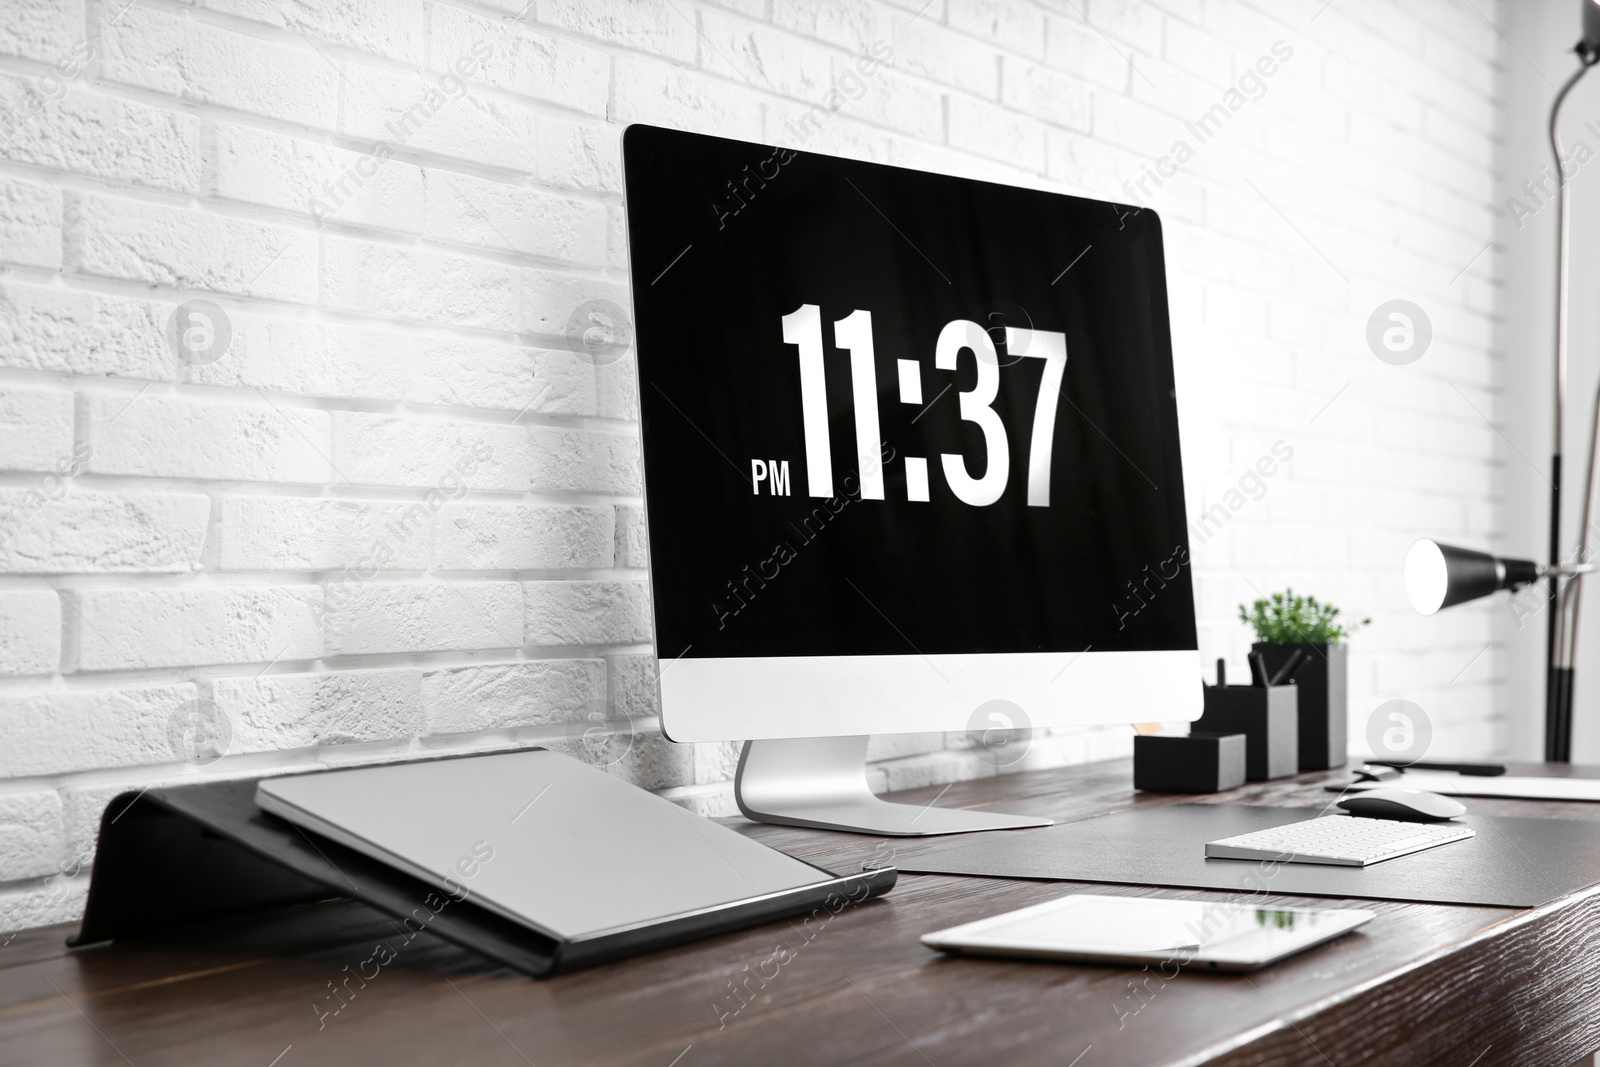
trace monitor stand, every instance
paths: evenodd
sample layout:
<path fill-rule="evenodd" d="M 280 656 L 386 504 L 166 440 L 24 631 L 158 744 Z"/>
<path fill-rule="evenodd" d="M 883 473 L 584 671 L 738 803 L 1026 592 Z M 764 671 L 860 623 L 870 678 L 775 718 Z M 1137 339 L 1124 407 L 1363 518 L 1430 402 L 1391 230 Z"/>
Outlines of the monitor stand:
<path fill-rule="evenodd" d="M 735 798 L 741 812 L 752 821 L 893 836 L 924 836 L 1053 825 L 1049 818 L 891 803 L 878 798 L 868 787 L 865 770 L 868 735 L 764 740 L 745 741 L 735 780 Z"/>

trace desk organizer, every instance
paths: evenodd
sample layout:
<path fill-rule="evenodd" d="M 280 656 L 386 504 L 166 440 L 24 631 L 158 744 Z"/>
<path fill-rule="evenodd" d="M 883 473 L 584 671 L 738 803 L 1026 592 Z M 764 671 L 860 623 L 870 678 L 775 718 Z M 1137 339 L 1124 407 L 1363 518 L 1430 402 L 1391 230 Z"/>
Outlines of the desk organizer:
<path fill-rule="evenodd" d="M 1139 735 L 1134 738 L 1134 785 L 1136 789 L 1161 792 L 1198 793 L 1222 792 L 1243 785 L 1246 779 L 1247 738 L 1244 734 L 1192 733 L 1188 735 Z"/>
<path fill-rule="evenodd" d="M 1190 726 L 1196 732 L 1245 734 L 1246 740 L 1246 778 L 1252 782 L 1293 776 L 1300 768 L 1298 687 L 1293 685 L 1251 686 L 1221 684 L 1204 687 L 1204 715 Z"/>
<path fill-rule="evenodd" d="M 1263 656 L 1268 674 L 1275 674 L 1299 648 L 1304 655 L 1291 673 L 1298 691 L 1299 748 L 1298 767 L 1300 771 L 1325 770 L 1344 766 L 1348 758 L 1348 713 L 1347 700 L 1348 646 L 1343 644 L 1276 645 L 1257 642 L 1252 649 Z"/>

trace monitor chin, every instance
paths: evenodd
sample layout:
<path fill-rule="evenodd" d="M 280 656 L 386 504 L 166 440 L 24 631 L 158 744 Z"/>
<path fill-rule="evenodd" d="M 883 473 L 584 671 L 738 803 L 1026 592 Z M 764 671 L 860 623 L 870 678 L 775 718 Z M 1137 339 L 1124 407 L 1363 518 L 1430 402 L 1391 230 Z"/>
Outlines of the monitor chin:
<path fill-rule="evenodd" d="M 676 742 L 836 736 L 933 731 L 982 731 L 990 727 L 1017 729 L 1121 723 L 1193 721 L 1203 712 L 1199 653 L 1195 650 L 1101 652 L 1017 653 L 677 659 L 661 674 L 662 728 Z M 1015 706 L 1025 721 L 999 704 Z"/>

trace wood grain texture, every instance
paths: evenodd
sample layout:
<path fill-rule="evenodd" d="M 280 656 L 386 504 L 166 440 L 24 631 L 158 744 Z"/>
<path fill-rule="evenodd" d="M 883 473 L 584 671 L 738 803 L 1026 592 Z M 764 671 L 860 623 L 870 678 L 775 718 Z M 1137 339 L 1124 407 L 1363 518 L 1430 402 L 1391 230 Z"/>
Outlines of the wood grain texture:
<path fill-rule="evenodd" d="M 1600 892 L 1591 889 L 1533 911 L 1369 902 L 1379 917 L 1363 930 L 1250 977 L 943 958 L 918 944 L 921 933 L 1080 890 L 1223 900 L 1226 894 L 906 874 L 890 897 L 810 920 L 773 924 L 549 981 L 530 980 L 424 934 L 410 941 L 381 913 L 346 902 L 323 903 L 156 942 L 67 950 L 67 926 L 27 932 L 0 950 L 0 1064 L 274 1064 L 583 1064 L 695 1067 L 714 1064 L 1123 1065 L 1459 1064 L 1565 1067 L 1600 1044 Z M 1198 798 L 1133 793 L 1126 760 L 1067 770 L 1025 773 L 956 784 L 939 798 L 941 806 L 986 806 L 1076 820 L 1141 806 L 1189 801 L 1323 806 L 1322 775 L 1252 785 L 1225 796 Z M 756 838 L 839 871 L 905 856 L 933 843 L 734 823 Z M 1600 819 L 1597 804 L 1473 800 L 1485 813 Z M 907 791 L 897 799 L 927 804 L 940 790 Z M 373 975 L 374 947 L 381 942 L 394 956 Z M 1314 899 L 1270 896 L 1266 902 L 1316 904 Z"/>

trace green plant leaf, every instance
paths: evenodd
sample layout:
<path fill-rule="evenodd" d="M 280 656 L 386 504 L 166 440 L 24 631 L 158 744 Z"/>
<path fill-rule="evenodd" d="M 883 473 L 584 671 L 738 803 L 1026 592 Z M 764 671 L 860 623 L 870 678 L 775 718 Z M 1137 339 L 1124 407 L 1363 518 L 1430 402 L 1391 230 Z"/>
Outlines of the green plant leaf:
<path fill-rule="evenodd" d="M 1318 644 L 1338 644 L 1372 620 L 1367 617 L 1356 623 L 1340 622 L 1341 609 L 1331 603 L 1319 602 L 1315 597 L 1297 596 L 1291 588 L 1264 598 L 1258 599 L 1248 606 L 1240 604 L 1239 618 L 1253 628 L 1259 641 L 1279 645 L 1307 643 Z"/>

